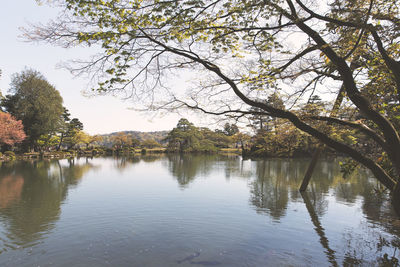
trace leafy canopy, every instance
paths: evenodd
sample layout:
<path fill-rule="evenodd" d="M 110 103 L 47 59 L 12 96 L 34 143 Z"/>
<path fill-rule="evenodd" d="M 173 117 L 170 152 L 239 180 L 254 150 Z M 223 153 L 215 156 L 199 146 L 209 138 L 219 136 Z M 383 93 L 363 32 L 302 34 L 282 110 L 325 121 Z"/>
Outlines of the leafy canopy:
<path fill-rule="evenodd" d="M 21 121 L 20 120 L 18 121 L 13 118 L 10 114 L 0 111 L 0 146 L 4 144 L 13 146 L 15 143 L 19 143 L 23 141 L 26 137 L 26 136 L 23 130 L 23 126 Z"/>
<path fill-rule="evenodd" d="M 38 72 L 33 70 L 28 69 L 14 75 L 11 83 L 11 87 L 8 94 L 2 101 L 2 106 L 12 115 L 18 120 L 21 120 L 25 131 L 28 136 L 26 140 L 29 146 L 33 146 L 38 139 L 43 135 L 48 135 L 57 131 L 61 124 L 61 118 L 63 113 L 62 98 L 57 90 Z"/>

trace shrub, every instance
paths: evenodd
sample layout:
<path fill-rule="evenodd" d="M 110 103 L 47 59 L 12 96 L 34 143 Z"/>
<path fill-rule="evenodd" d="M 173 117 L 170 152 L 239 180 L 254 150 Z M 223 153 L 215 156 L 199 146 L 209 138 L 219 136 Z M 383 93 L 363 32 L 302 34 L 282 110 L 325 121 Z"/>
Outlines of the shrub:
<path fill-rule="evenodd" d="M 4 152 L 4 155 L 10 159 L 12 160 L 16 158 L 15 153 L 11 151 L 8 151 Z"/>
<path fill-rule="evenodd" d="M 15 153 L 12 151 L 7 151 L 3 154 L 6 156 L 11 157 L 15 157 Z"/>

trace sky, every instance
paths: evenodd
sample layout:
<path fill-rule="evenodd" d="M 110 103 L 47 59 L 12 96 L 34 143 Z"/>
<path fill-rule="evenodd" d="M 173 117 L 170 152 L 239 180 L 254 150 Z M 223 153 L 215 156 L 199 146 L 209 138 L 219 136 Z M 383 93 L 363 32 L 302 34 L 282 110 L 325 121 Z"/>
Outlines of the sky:
<path fill-rule="evenodd" d="M 90 48 L 78 48 L 66 49 L 41 43 L 39 44 L 26 42 L 21 37 L 22 33 L 20 28 L 25 27 L 30 23 L 46 23 L 50 18 L 55 18 L 58 13 L 56 8 L 45 5 L 39 6 L 35 0 L 3 0 L 0 12 L 0 34 L 1 38 L 0 61 L 0 68 L 2 72 L 0 79 L 0 89 L 3 95 L 7 94 L 10 85 L 12 74 L 20 72 L 26 68 L 31 68 L 42 73 L 46 78 L 60 93 L 64 101 L 64 105 L 70 112 L 72 117 L 77 117 L 84 125 L 84 130 L 90 134 L 104 134 L 119 131 L 129 130 L 144 131 L 171 130 L 182 115 L 172 113 L 156 118 L 153 113 L 138 112 L 131 109 L 135 105 L 131 102 L 127 102 L 112 96 L 85 97 L 82 92 L 87 88 L 89 81 L 83 77 L 75 77 L 66 70 L 59 67 L 60 63 L 70 60 L 90 56 L 94 51 Z M 185 114 L 183 115 L 196 124 L 196 117 Z"/>

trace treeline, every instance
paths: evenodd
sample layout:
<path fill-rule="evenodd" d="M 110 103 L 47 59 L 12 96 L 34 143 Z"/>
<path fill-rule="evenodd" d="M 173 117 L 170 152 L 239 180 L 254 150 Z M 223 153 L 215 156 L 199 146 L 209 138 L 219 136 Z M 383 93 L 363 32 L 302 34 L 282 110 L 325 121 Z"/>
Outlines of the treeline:
<path fill-rule="evenodd" d="M 133 151 L 137 149 L 149 149 L 162 148 L 169 152 L 203 152 L 212 153 L 224 149 L 241 149 L 246 155 L 261 156 L 288 156 L 309 155 L 314 151 L 317 144 L 310 136 L 302 132 L 285 120 L 266 116 L 252 115 L 246 128 L 252 130 L 253 135 L 243 132 L 234 124 L 226 123 L 222 129 L 212 130 L 205 127 L 197 127 L 183 117 L 170 132 L 155 132 L 151 133 L 131 132 L 121 132 L 103 136 L 97 135 L 92 136 L 84 132 L 82 122 L 77 118 L 72 118 L 67 108 L 63 106 L 63 100 L 59 92 L 39 72 L 28 69 L 13 76 L 8 94 L 1 98 L 0 107 L 0 145 L 2 151 L 10 150 L 22 152 L 69 151 L 73 150 L 88 151 L 92 150 L 122 152 Z M 301 109 L 318 116 L 325 109 L 324 104 L 319 97 L 314 97 Z M 276 94 L 267 99 L 271 104 L 278 107 L 283 105 L 281 98 Z M 253 109 L 253 114 L 257 114 L 257 110 Z"/>
<path fill-rule="evenodd" d="M 84 143 L 88 145 L 99 140 L 98 136 L 91 136 L 83 131 L 83 125 L 78 118 L 72 118 L 67 108 L 63 106 L 63 100 L 59 92 L 54 86 L 50 84 L 42 74 L 37 71 L 30 69 L 26 69 L 20 73 L 14 74 L 12 78 L 11 85 L 7 95 L 1 96 L 0 109 L 0 145 L 2 151 L 9 150 L 13 150 L 19 152 L 40 152 L 54 150 L 71 149 L 75 148 L 78 144 Z"/>
<path fill-rule="evenodd" d="M 145 143 L 148 143 L 148 140 L 154 140 L 161 144 L 165 144 L 165 138 L 167 135 L 169 131 L 154 131 L 150 132 L 132 131 L 125 131 L 121 132 L 116 132 L 109 134 L 105 134 L 101 135 L 103 139 L 103 140 L 102 144 L 106 147 L 110 147 L 114 146 L 113 141 L 116 135 L 119 135 L 124 134 L 129 136 L 133 139 L 132 143 L 135 144 L 146 141 Z"/>
<path fill-rule="evenodd" d="M 246 135 L 241 134 L 237 126 L 227 123 L 223 130 L 217 130 L 213 131 L 205 127 L 197 127 L 183 117 L 174 128 L 170 131 L 165 139 L 168 143 L 167 147 L 167 151 L 174 152 L 216 152 L 222 148 L 227 148 L 235 146 L 239 143 L 244 144 L 240 139 Z"/>
<path fill-rule="evenodd" d="M 317 142 L 309 136 L 303 133 L 284 120 L 270 120 L 265 117 L 259 117 L 255 116 L 249 119 L 250 123 L 246 129 L 250 127 L 254 130 L 254 134 L 250 134 L 245 132 L 241 132 L 237 125 L 226 123 L 222 129 L 211 130 L 205 127 L 197 127 L 186 119 L 181 118 L 175 128 L 170 131 L 165 139 L 167 142 L 167 151 L 172 152 L 217 152 L 221 150 L 229 151 L 229 149 L 236 149 L 241 150 L 243 154 L 248 156 L 271 157 L 288 157 L 310 155 L 316 149 Z"/>
<path fill-rule="evenodd" d="M 8 94 L 1 98 L 0 107 L 0 141 L 1 151 L 11 150 L 21 152 L 69 151 L 73 150 L 86 151 L 98 150 L 97 152 L 109 151 L 118 153 L 133 152 L 138 149 L 152 149 L 161 148 L 160 151 L 175 152 L 204 152 L 211 153 L 226 149 L 237 149 L 250 156 L 263 156 L 282 157 L 305 156 L 311 155 L 319 144 L 309 135 L 301 131 L 286 120 L 263 115 L 255 108 L 249 110 L 252 115 L 248 117 L 249 124 L 244 128 L 251 133 L 240 131 L 238 125 L 226 123 L 222 129 L 212 130 L 205 127 L 197 127 L 186 119 L 182 118 L 170 132 L 154 132 L 150 133 L 136 132 L 121 132 L 103 136 L 97 135 L 92 136 L 84 132 L 82 122 L 77 118 L 72 118 L 67 108 L 63 106 L 63 100 L 59 92 L 39 72 L 28 69 L 13 76 Z M 357 143 L 370 148 L 370 141 L 362 137 L 354 131 L 345 130 L 337 126 L 326 129 L 333 138 L 353 145 Z M 297 112 L 300 117 L 302 113 L 316 116 L 324 115 L 329 107 L 317 96 L 312 96 L 308 102 L 299 108 Z M 268 104 L 278 108 L 283 108 L 284 104 L 279 94 L 273 94 L 267 99 Z M 339 116 L 361 116 L 350 110 L 344 110 Z M 324 148 L 325 152 L 333 152 Z"/>
<path fill-rule="evenodd" d="M 123 133 L 117 133 L 109 136 L 91 135 L 83 131 L 84 125 L 78 118 L 72 118 L 68 109 L 63 106 L 63 100 L 58 90 L 46 80 L 42 74 L 34 70 L 28 69 L 13 75 L 9 93 L 3 97 L 0 93 L 0 152 L 13 151 L 20 153 L 63 151 L 76 151 L 91 152 L 96 149 L 96 153 L 101 153 L 107 150 L 112 150 L 119 151 L 131 148 L 150 148 L 161 147 L 160 143 L 150 137 L 160 137 L 156 134 L 143 133 L 134 135 Z M 138 136 L 141 140 L 134 137 Z"/>
<path fill-rule="evenodd" d="M 308 134 L 300 130 L 287 120 L 274 117 L 263 114 L 256 108 L 250 108 L 249 113 L 253 115 L 247 116 L 248 124 L 243 127 L 246 131 L 242 131 L 234 124 L 226 123 L 222 130 L 218 129 L 213 131 L 208 128 L 194 126 L 193 124 L 186 119 L 181 119 L 173 130 L 166 137 L 168 151 L 181 152 L 215 152 L 224 148 L 237 148 L 242 150 L 243 154 L 247 156 L 268 157 L 292 157 L 311 156 L 317 148 L 321 146 L 319 142 Z M 348 129 L 339 125 L 332 126 L 320 125 L 310 121 L 309 123 L 327 133 L 334 139 L 347 144 L 355 146 L 369 154 L 375 153 L 375 157 L 379 160 L 379 149 L 375 149 L 373 142 L 364 136 L 358 131 Z M 298 107 L 294 112 L 300 117 L 304 114 L 309 114 L 306 116 L 322 117 L 327 115 L 331 107 L 318 96 L 316 95 L 310 97 L 308 102 Z M 347 107 L 341 110 L 339 117 L 354 120 L 362 118 L 362 115 L 353 108 Z M 284 108 L 283 100 L 279 94 L 275 93 L 270 96 L 267 100 L 267 104 L 279 108 Z M 328 154 L 338 154 L 334 150 L 327 147 L 321 147 L 323 153 Z"/>

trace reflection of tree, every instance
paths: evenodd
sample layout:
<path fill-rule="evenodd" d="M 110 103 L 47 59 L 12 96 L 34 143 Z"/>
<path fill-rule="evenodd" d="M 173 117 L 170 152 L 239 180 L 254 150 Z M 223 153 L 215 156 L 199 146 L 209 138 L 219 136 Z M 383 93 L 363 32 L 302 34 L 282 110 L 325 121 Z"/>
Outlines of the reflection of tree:
<path fill-rule="evenodd" d="M 256 179 L 249 185 L 251 186 L 250 193 L 251 191 L 250 203 L 255 206 L 258 212 L 264 212 L 270 215 L 275 219 L 278 220 L 285 215 L 289 199 L 295 201 L 302 198 L 298 190 L 307 166 L 306 161 L 298 160 L 274 159 L 268 159 L 266 160 L 258 160 L 255 162 L 256 174 Z M 313 179 L 309 186 L 313 194 L 313 201 L 319 205 L 317 211 L 322 213 L 326 206 L 323 202 L 323 193 L 328 191 L 329 187 L 330 175 L 322 162 L 316 168 L 315 173 L 316 178 L 318 174 L 319 179 Z"/>
<path fill-rule="evenodd" d="M 342 265 L 347 266 L 378 264 L 382 266 L 398 266 L 398 259 L 396 254 L 400 247 L 399 231 L 400 221 L 393 211 L 389 201 L 387 192 L 380 192 L 381 186 L 373 179 L 369 179 L 369 173 L 362 169 L 345 179 L 341 175 L 338 163 L 334 161 L 321 161 L 316 167 L 314 174 L 307 191 L 303 195 L 299 193 L 298 189 L 307 166 L 307 161 L 279 159 L 255 160 L 255 178 L 250 184 L 250 203 L 255 207 L 257 212 L 267 214 L 277 221 L 285 215 L 289 199 L 293 201 L 304 201 L 308 212 L 331 266 L 338 266 L 338 259 L 335 251 L 331 248 L 320 219 L 326 212 L 328 205 L 327 195 L 333 194 L 338 201 L 351 205 L 362 196 L 362 210 L 368 220 L 364 223 L 369 237 L 362 236 L 356 233 L 350 232 L 346 234 L 344 242 L 348 245 L 344 248 Z M 378 240 L 366 244 L 365 240 Z M 370 222 L 376 226 L 371 227 Z M 384 233 L 390 233 L 389 237 Z"/>
<path fill-rule="evenodd" d="M 176 178 L 181 188 L 185 188 L 194 180 L 196 176 L 201 174 L 205 175 L 211 170 L 215 162 L 216 155 L 201 155 L 179 154 L 168 155 L 168 167 L 173 176 Z"/>
<path fill-rule="evenodd" d="M 251 178 L 252 174 L 251 168 L 248 168 L 247 164 L 245 164 L 246 160 L 241 160 L 241 157 L 240 157 L 236 155 L 227 155 L 222 159 L 224 160 L 225 168 L 225 176 L 228 181 L 231 177 Z"/>
<path fill-rule="evenodd" d="M 60 207 L 67 195 L 68 189 L 71 185 L 76 185 L 81 177 L 89 170 L 93 167 L 90 163 L 82 164 L 77 164 L 73 161 L 69 161 L 66 166 L 62 166 L 57 159 L 52 161 L 18 161 L 11 164 L 3 165 L 0 169 L 0 194 L 11 187 L 13 190 L 10 196 L 13 196 L 13 202 L 2 202 L 0 209 L 0 214 L 8 229 L 8 233 L 7 237 L 12 244 L 22 244 L 27 245 L 32 244 L 41 239 L 43 235 L 54 227 L 54 222 L 59 219 L 60 211 Z"/>
<path fill-rule="evenodd" d="M 266 212 L 275 219 L 279 220 L 285 213 L 288 201 L 288 186 L 285 179 L 283 179 L 281 161 L 264 161 L 257 161 L 256 179 L 251 186 L 251 196 L 250 203 L 256 207 L 257 212 Z"/>
<path fill-rule="evenodd" d="M 148 162 L 148 163 L 157 161 L 157 160 L 161 159 L 164 155 L 156 154 L 145 154 L 147 155 L 143 155 L 139 158 L 144 162 Z"/>
<path fill-rule="evenodd" d="M 362 195 L 362 192 L 366 190 L 369 191 L 374 186 L 367 180 L 368 174 L 362 170 L 358 170 L 346 178 L 342 178 L 339 174 L 337 178 L 336 176 L 331 186 L 335 189 L 335 195 L 337 200 L 343 201 L 347 203 L 355 203 L 357 196 Z"/>
<path fill-rule="evenodd" d="M 240 177 L 245 177 L 247 178 L 251 176 L 251 172 L 246 170 L 242 163 L 237 160 L 241 157 L 234 155 L 221 155 L 211 154 L 213 155 L 201 154 L 197 155 L 193 154 L 169 154 L 168 157 L 167 166 L 172 175 L 176 178 L 181 188 L 186 188 L 198 175 L 207 176 L 211 171 L 220 170 L 225 172 L 225 176 L 228 180 L 233 175 Z"/>
<path fill-rule="evenodd" d="M 163 157 L 164 157 L 164 155 L 156 154 L 150 155 L 152 154 L 149 154 L 145 155 L 138 156 L 134 155 L 126 155 L 113 157 L 113 162 L 114 166 L 118 171 L 122 172 L 133 165 L 138 163 L 142 161 L 150 163 L 150 162 L 154 162 L 158 160 Z"/>
<path fill-rule="evenodd" d="M 140 158 L 139 157 L 135 157 L 117 156 L 118 157 L 114 157 L 113 160 L 114 165 L 118 171 L 122 171 L 121 172 L 129 167 L 134 164 L 140 162 Z"/>
<path fill-rule="evenodd" d="M 377 263 L 380 266 L 399 266 L 399 259 L 398 252 L 400 248 L 400 221 L 393 209 L 393 207 L 390 203 L 390 199 L 387 192 L 379 190 L 383 187 L 373 179 L 365 179 L 361 186 L 357 187 L 357 194 L 361 195 L 363 199 L 361 208 L 367 219 L 363 226 L 368 229 L 367 233 L 368 237 L 350 232 L 343 236 L 347 245 L 344 252 L 346 256 L 343 264 L 348 266 L 357 263 L 362 266 L 372 261 Z M 370 240 L 376 240 L 376 242 L 365 244 L 365 239 Z M 368 177 L 368 173 L 361 171 L 362 176 Z M 385 235 L 384 231 L 392 235 Z M 370 255 L 375 255 L 375 258 L 371 258 Z M 384 233 L 380 228 L 383 227 Z M 355 246 L 358 250 L 354 251 Z M 372 228 L 370 224 L 374 224 Z M 381 227 L 376 227 L 377 224 Z"/>
<path fill-rule="evenodd" d="M 251 196 L 250 199 L 251 204 L 255 206 L 258 212 L 265 212 L 277 220 L 284 215 L 289 199 L 296 201 L 303 200 L 298 190 L 307 167 L 307 160 L 267 159 L 265 160 L 258 160 L 255 162 L 256 174 L 256 178 L 250 185 Z M 365 190 L 376 188 L 368 178 L 365 172 L 356 173 L 345 180 L 340 173 L 339 164 L 335 161 L 320 161 L 317 165 L 309 185 L 308 190 L 316 212 L 318 216 L 322 216 L 326 211 L 328 203 L 326 199 L 326 194 L 333 188 L 336 199 L 350 203 L 354 203 L 358 195 L 364 195 Z"/>
<path fill-rule="evenodd" d="M 17 176 L 9 175 L 0 180 L 0 208 L 5 208 L 7 207 L 13 202 L 20 199 L 21 194 L 23 185 L 24 184 L 24 180 L 21 176 Z"/>
<path fill-rule="evenodd" d="M 343 266 L 399 266 L 398 252 L 400 247 L 400 240 L 397 232 L 397 235 L 388 229 L 388 232 L 392 233 L 392 236 L 388 236 L 378 228 L 369 226 L 369 222 L 364 222 L 361 226 L 367 228 L 367 231 L 361 234 L 350 231 L 343 236 L 346 246 L 343 247 L 344 252 Z M 374 242 L 366 242 L 366 240 L 374 240 Z"/>
<path fill-rule="evenodd" d="M 139 156 L 135 155 L 125 155 L 121 156 L 119 155 L 115 157 L 111 158 L 113 159 L 114 167 L 118 170 L 122 172 L 123 171 L 134 164 L 138 163 L 142 161 L 148 163 L 154 162 L 161 159 L 161 158 L 166 157 L 162 154 L 154 154 L 148 153 L 150 154 L 144 154 Z"/>
<path fill-rule="evenodd" d="M 329 261 L 332 265 L 333 266 L 338 266 L 336 259 L 335 252 L 335 251 L 331 249 L 329 245 L 329 241 L 325 235 L 325 231 L 321 224 L 318 216 L 308 196 L 307 192 L 302 192 L 301 195 L 306 206 L 306 208 L 311 218 L 311 220 L 315 228 L 314 228 L 316 232 L 320 238 L 320 242 L 324 249 Z"/>

